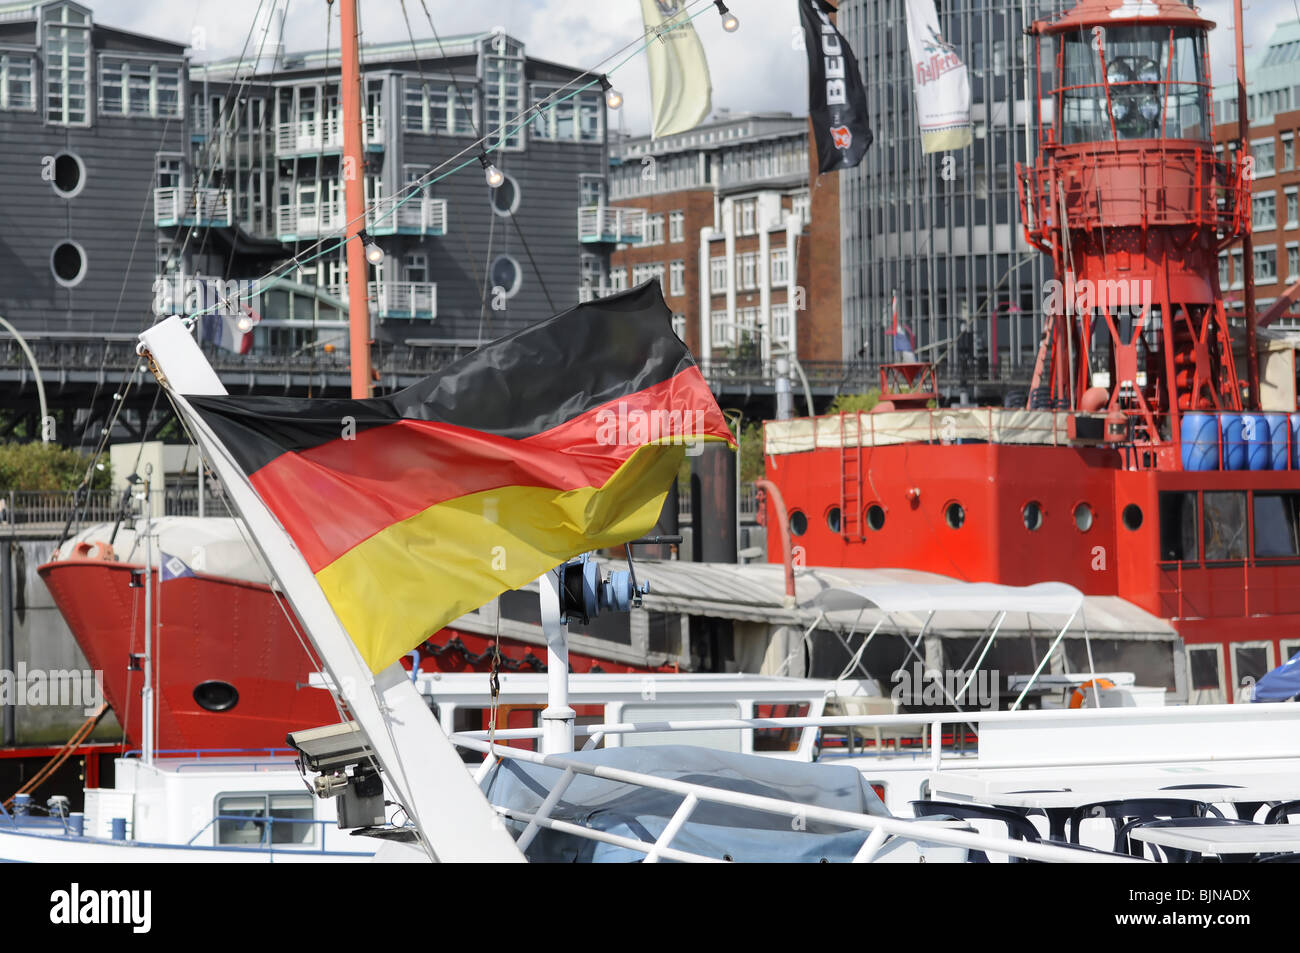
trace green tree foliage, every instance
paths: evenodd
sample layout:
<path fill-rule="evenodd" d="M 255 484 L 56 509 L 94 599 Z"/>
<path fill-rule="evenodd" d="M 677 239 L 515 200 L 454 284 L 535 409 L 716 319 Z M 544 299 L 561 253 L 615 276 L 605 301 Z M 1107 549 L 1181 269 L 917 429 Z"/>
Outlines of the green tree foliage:
<path fill-rule="evenodd" d="M 77 451 L 39 442 L 15 443 L 0 444 L 0 493 L 12 490 L 40 490 L 69 491 L 75 489 L 83 480 L 90 458 Z M 107 488 L 110 484 L 110 474 L 105 460 L 105 470 L 95 470 L 92 488 Z"/>
<path fill-rule="evenodd" d="M 880 392 L 877 388 L 866 393 L 860 394 L 838 394 L 833 400 L 828 409 L 827 414 L 867 412 L 873 409 L 880 400 Z"/>

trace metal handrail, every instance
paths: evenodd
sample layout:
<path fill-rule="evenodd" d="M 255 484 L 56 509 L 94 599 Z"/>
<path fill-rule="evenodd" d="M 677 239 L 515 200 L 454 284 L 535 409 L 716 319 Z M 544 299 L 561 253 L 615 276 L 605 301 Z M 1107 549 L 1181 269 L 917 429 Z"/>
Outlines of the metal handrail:
<path fill-rule="evenodd" d="M 948 828 L 929 822 L 871 815 L 801 803 L 793 800 L 737 792 L 579 761 L 562 755 L 542 755 L 516 748 L 503 748 L 486 741 L 457 736 L 461 745 L 494 758 L 523 761 L 565 770 L 562 778 L 535 815 L 528 815 L 529 826 L 518 840 L 522 850 L 529 845 L 538 825 L 560 829 L 588 839 L 609 841 L 609 836 L 582 825 L 551 821 L 548 816 L 570 781 L 579 774 L 683 796 L 683 804 L 647 852 L 647 861 L 662 857 L 699 802 L 712 803 L 870 832 L 853 862 L 870 862 L 890 836 L 972 850 L 991 850 L 1032 860 L 1051 862 L 1146 862 L 1142 859 L 1089 853 L 1046 844 L 1037 844 Z M 674 851 L 675 859 L 702 861 L 711 860 L 702 855 Z M 502 816 L 516 815 L 523 819 L 524 813 L 494 806 Z"/>
<path fill-rule="evenodd" d="M 321 826 L 319 845 L 308 850 L 297 850 L 281 846 L 281 853 L 298 853 L 325 852 L 325 830 L 330 821 L 325 819 L 314 819 L 278 818 L 273 816 L 259 817 L 252 817 L 244 815 L 215 815 L 186 842 L 185 846 L 192 846 L 195 840 L 220 821 L 229 821 L 252 822 L 265 825 L 261 831 L 256 849 L 264 849 L 273 854 L 276 849 L 274 841 L 267 839 L 275 823 L 288 824 L 308 824 Z M 255 845 L 230 844 L 228 845 L 216 845 L 235 849 L 252 849 Z"/>

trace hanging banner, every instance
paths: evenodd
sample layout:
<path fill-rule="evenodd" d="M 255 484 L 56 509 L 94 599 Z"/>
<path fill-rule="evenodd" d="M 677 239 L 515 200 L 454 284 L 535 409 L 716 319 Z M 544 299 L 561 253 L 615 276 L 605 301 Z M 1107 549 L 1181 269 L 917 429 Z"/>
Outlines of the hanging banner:
<path fill-rule="evenodd" d="M 653 139 L 670 136 L 693 128 L 707 117 L 711 109 L 711 81 L 702 44 L 685 11 L 686 0 L 640 0 L 647 38 L 658 34 L 658 38 L 648 45 L 647 54 L 651 91 Z"/>
<path fill-rule="evenodd" d="M 958 56 L 954 46 L 944 40 L 940 32 L 934 0 L 906 0 L 907 33 L 922 141 L 922 153 L 930 153 L 965 148 L 972 143 L 970 115 L 970 89 L 967 69 Z"/>
<path fill-rule="evenodd" d="M 837 11 L 825 0 L 798 0 L 809 62 L 809 114 L 813 129 L 821 173 L 854 167 L 859 164 L 875 137 L 869 127 L 865 92 L 852 50 L 832 23 L 829 15 Z"/>

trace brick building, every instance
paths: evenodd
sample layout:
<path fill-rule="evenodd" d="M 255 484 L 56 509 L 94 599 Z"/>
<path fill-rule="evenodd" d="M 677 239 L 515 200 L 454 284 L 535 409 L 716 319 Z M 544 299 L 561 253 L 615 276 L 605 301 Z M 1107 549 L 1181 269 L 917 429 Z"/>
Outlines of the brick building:
<path fill-rule="evenodd" d="M 633 138 L 611 145 L 610 203 L 638 220 L 644 214 L 642 241 L 620 245 L 611 256 L 608 290 L 619 290 L 656 276 L 660 279 L 679 334 L 706 365 L 738 359 L 770 361 L 775 356 L 794 355 L 801 363 L 842 361 L 839 272 L 839 192 L 835 176 L 812 175 L 806 120 L 786 114 L 722 114 L 691 131 L 659 140 Z"/>

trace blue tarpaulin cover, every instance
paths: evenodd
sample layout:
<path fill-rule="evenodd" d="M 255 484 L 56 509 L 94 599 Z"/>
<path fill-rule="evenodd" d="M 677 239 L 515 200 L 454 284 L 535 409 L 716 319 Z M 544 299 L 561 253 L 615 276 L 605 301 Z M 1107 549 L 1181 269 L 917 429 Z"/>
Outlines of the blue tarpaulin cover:
<path fill-rule="evenodd" d="M 1252 696 L 1253 701 L 1262 702 L 1285 701 L 1300 694 L 1300 653 L 1298 653 L 1282 665 L 1264 675 L 1255 686 Z"/>
<path fill-rule="evenodd" d="M 888 817 L 888 810 L 855 767 L 801 762 L 680 745 L 608 748 L 574 753 L 565 758 L 723 789 L 858 813 Z M 671 844 L 673 848 L 736 862 L 851 861 L 869 834 L 738 807 L 701 802 Z M 626 837 L 653 843 L 683 801 L 682 795 L 578 774 L 549 816 Z M 534 814 L 552 787 L 559 781 L 564 769 L 503 758 L 483 781 L 484 790 L 492 804 Z M 630 862 L 644 859 L 641 852 L 543 828 L 525 852 L 528 860 L 550 862 Z M 524 821 L 507 820 L 516 837 L 525 828 Z M 890 840 L 880 853 L 909 845 Z"/>

